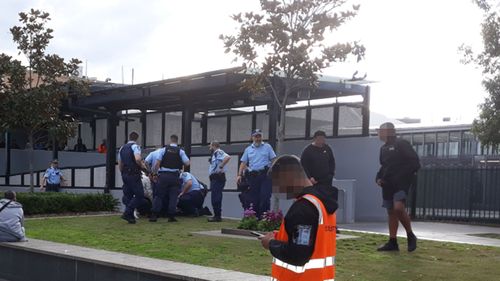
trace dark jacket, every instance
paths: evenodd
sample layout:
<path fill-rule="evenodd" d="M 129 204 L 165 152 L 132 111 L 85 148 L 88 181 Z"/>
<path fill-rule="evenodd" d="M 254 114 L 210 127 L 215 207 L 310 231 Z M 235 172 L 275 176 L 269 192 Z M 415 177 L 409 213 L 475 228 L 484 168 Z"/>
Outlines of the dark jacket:
<path fill-rule="evenodd" d="M 326 144 L 322 147 L 318 147 L 311 144 L 306 147 L 302 153 L 301 158 L 301 163 L 306 173 L 309 178 L 313 177 L 318 183 L 323 184 L 331 184 L 333 178 L 335 174 L 335 159 L 332 151 L 330 147 Z"/>
<path fill-rule="evenodd" d="M 381 179 L 388 185 L 396 187 L 402 185 L 410 184 L 414 178 L 415 173 L 419 170 L 420 166 L 419 158 L 410 143 L 403 139 L 391 138 L 380 148 L 380 162 L 381 166 L 379 172 L 377 173 L 376 180 Z"/>
<path fill-rule="evenodd" d="M 302 266 L 308 262 L 314 251 L 317 230 L 318 226 L 319 214 L 317 209 L 312 203 L 305 199 L 299 199 L 292 204 L 284 219 L 285 229 L 289 238 L 287 243 L 272 239 L 270 242 L 270 253 L 276 258 L 287 263 L 298 266 Z M 298 198 L 306 194 L 310 194 L 319 198 L 323 203 L 328 213 L 332 214 L 337 210 L 338 206 L 337 202 L 333 197 L 334 189 L 329 185 L 319 185 L 312 187 L 306 187 Z M 311 233 L 308 245 L 298 245 L 296 239 L 299 234 L 298 230 L 304 227 L 311 227 Z"/>

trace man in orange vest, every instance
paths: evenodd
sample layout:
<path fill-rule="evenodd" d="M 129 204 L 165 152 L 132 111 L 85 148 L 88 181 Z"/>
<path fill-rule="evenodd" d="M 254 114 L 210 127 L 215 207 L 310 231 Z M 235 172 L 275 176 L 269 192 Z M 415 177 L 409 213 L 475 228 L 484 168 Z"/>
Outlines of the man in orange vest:
<path fill-rule="evenodd" d="M 305 281 L 328 280 L 333 281 L 335 277 L 336 231 L 336 219 L 335 212 L 338 206 L 334 196 L 335 190 L 331 185 L 318 185 L 314 186 L 308 178 L 301 165 L 298 157 L 290 155 L 284 155 L 277 159 L 270 170 L 273 188 L 273 192 L 286 199 L 297 198 L 286 214 L 278 233 L 269 233 L 259 238 L 264 248 L 269 249 L 273 257 L 272 272 L 272 280 L 279 281 L 301 280 Z"/>

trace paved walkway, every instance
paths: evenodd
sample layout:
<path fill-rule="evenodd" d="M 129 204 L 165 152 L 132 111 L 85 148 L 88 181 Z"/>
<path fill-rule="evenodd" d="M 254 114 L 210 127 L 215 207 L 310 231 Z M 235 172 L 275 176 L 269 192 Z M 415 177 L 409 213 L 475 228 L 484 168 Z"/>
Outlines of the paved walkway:
<path fill-rule="evenodd" d="M 500 247 L 500 239 L 486 238 L 474 236 L 470 234 L 482 234 L 489 233 L 500 234 L 500 227 L 492 227 L 472 225 L 429 222 L 413 222 L 412 225 L 415 233 L 419 239 L 428 240 L 448 242 L 470 244 L 488 246 Z M 343 224 L 339 225 L 340 229 L 359 232 L 381 234 L 388 235 L 388 230 L 387 223 L 383 222 L 379 223 L 365 223 Z M 397 236 L 406 237 L 406 233 L 403 227 L 400 225 Z"/>

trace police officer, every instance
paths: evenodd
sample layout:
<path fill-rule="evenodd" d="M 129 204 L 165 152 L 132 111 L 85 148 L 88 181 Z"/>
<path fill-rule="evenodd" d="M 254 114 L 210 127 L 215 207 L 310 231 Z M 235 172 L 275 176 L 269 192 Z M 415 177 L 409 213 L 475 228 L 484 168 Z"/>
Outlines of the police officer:
<path fill-rule="evenodd" d="M 170 144 L 161 149 L 159 153 L 159 158 L 156 162 L 154 171 L 158 171 L 159 177 L 159 181 L 156 187 L 157 191 L 153 201 L 153 207 L 152 211 L 153 213 L 149 221 L 152 222 L 156 222 L 159 214 L 162 209 L 164 199 L 168 197 L 168 210 L 167 214 L 168 218 L 168 222 L 176 222 L 175 215 L 180 186 L 180 175 L 183 165 L 188 166 L 190 165 L 190 161 L 185 152 L 185 151 L 178 146 L 178 135 L 170 135 Z"/>
<path fill-rule="evenodd" d="M 60 188 L 61 182 L 65 182 L 65 180 L 61 172 L 58 168 L 58 160 L 54 159 L 51 163 L 49 168 L 46 171 L 43 177 L 40 189 L 42 191 L 46 190 L 48 192 L 59 192 Z"/>
<path fill-rule="evenodd" d="M 144 192 L 141 179 L 141 171 L 148 171 L 142 159 L 140 146 L 136 143 L 139 137 L 138 133 L 132 131 L 129 135 L 129 142 L 120 148 L 118 156 L 119 164 L 119 168 L 121 172 L 123 183 L 123 196 L 122 200 L 126 208 L 121 218 L 132 224 L 136 223 L 134 215 L 134 210 L 144 203 Z"/>
<path fill-rule="evenodd" d="M 193 216 L 199 216 L 201 212 L 204 199 L 202 191 L 202 187 L 200 183 L 191 173 L 187 172 L 183 172 L 180 176 L 181 182 L 181 191 L 179 195 L 179 201 L 177 205 L 184 215 Z"/>
<path fill-rule="evenodd" d="M 269 249 L 273 257 L 272 272 L 272 280 L 334 280 L 335 276 L 336 232 L 336 221 L 335 212 L 338 207 L 337 203 L 333 196 L 334 191 L 329 185 L 313 185 L 303 169 L 298 158 L 292 155 L 283 155 L 276 160 L 271 168 L 272 186 L 273 192 L 279 196 L 286 195 L 287 199 L 296 199 L 288 211 L 277 233 L 271 232 L 260 238 L 264 248 Z"/>
<path fill-rule="evenodd" d="M 226 167 L 228 162 L 230 161 L 231 157 L 221 149 L 218 141 L 212 141 L 209 148 L 211 153 L 209 169 L 209 174 L 211 194 L 211 201 L 214 212 L 214 216 L 208 219 L 209 222 L 221 222 L 221 208 L 223 196 L 223 189 L 225 185 L 226 181 L 226 176 L 225 174 L 227 169 Z"/>
<path fill-rule="evenodd" d="M 406 200 L 410 187 L 415 184 L 416 174 L 420 167 L 420 162 L 418 156 L 412 147 L 410 143 L 405 140 L 397 138 L 395 128 L 392 123 L 388 122 L 381 125 L 378 131 L 379 138 L 385 143 L 380 149 L 380 161 L 381 167 L 376 177 L 376 182 L 382 189 L 383 205 L 387 210 L 388 216 L 389 234 L 390 238 L 387 243 L 378 248 L 378 251 L 399 251 L 399 247 L 397 241 L 397 232 L 400 221 L 407 233 L 407 241 L 408 251 L 411 252 L 417 248 L 417 238 L 412 230 L 410 217 L 406 211 Z"/>
<path fill-rule="evenodd" d="M 262 213 L 270 210 L 271 184 L 271 179 L 268 175 L 268 170 L 272 162 L 276 155 L 271 145 L 267 144 L 262 141 L 262 132 L 259 128 L 252 132 L 252 139 L 253 143 L 246 148 L 242 157 L 237 180 L 239 183 L 244 173 L 248 168 L 247 177 L 250 187 L 249 193 L 250 201 L 255 211 L 258 218 L 260 218 Z"/>

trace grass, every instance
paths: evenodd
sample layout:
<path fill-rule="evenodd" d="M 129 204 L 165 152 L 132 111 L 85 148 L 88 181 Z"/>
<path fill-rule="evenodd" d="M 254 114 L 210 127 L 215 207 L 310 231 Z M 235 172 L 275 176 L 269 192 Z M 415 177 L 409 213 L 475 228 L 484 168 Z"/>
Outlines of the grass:
<path fill-rule="evenodd" d="M 140 219 L 136 225 L 128 225 L 116 216 L 103 216 L 101 217 L 54 218 L 26 220 L 27 237 L 150 257 L 266 275 L 270 275 L 271 255 L 261 247 L 258 241 L 239 239 L 221 238 L 190 234 L 195 231 L 214 230 L 224 227 L 236 227 L 237 221 L 225 221 L 220 224 L 208 224 L 205 218 L 180 218 L 178 223 L 168 223 L 163 219 L 154 224 Z M 353 240 L 339 240 L 337 244 L 337 280 L 385 280 L 495 280 L 500 274 L 500 248 L 427 241 L 419 241 L 419 247 L 415 253 L 404 252 L 405 240 L 399 239 L 401 253 L 380 253 L 373 250 L 386 240 L 387 236 L 344 232 L 361 237 Z"/>

